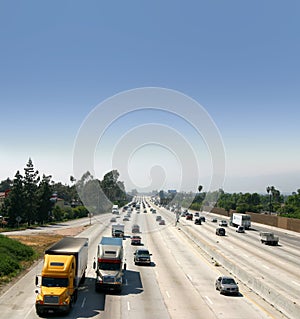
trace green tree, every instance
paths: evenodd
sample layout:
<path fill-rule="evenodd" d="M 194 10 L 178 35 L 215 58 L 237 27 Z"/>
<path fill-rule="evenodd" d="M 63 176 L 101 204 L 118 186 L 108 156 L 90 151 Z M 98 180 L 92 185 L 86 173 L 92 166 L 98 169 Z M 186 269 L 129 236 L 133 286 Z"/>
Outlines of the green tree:
<path fill-rule="evenodd" d="M 52 211 L 52 215 L 54 220 L 57 221 L 63 221 L 64 213 L 62 209 L 58 206 L 54 206 L 53 210 Z"/>
<path fill-rule="evenodd" d="M 29 227 L 36 218 L 37 208 L 37 193 L 38 183 L 40 179 L 38 175 L 38 171 L 35 171 L 34 168 L 31 158 L 29 158 L 28 163 L 27 163 L 25 168 L 24 169 L 25 173 L 24 180 L 24 196 L 25 198 L 24 203 L 24 207 L 25 217 L 28 224 Z"/>
<path fill-rule="evenodd" d="M 8 195 L 9 196 L 5 198 L 4 205 L 4 210 L 9 219 L 7 224 L 11 227 L 12 227 L 17 223 L 16 218 L 19 217 L 23 219 L 21 220 L 25 220 L 24 207 L 25 198 L 24 194 L 23 177 L 18 170 L 15 175 L 11 189 L 11 190 Z"/>
<path fill-rule="evenodd" d="M 4 192 L 12 188 L 13 184 L 13 180 L 12 180 L 9 178 L 7 178 L 7 179 L 0 182 L 0 192 Z"/>
<path fill-rule="evenodd" d="M 43 175 L 42 179 L 38 187 L 37 192 L 37 213 L 36 218 L 38 222 L 42 224 L 46 221 L 48 221 L 50 216 L 51 210 L 53 206 L 53 202 L 50 201 L 51 196 L 53 192 L 50 184 L 51 176 L 47 176 Z"/>

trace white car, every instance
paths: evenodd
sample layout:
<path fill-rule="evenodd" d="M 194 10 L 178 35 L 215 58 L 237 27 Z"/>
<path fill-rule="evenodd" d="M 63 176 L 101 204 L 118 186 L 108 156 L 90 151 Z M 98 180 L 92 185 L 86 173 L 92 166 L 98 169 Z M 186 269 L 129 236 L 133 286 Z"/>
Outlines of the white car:
<path fill-rule="evenodd" d="M 241 233 L 245 233 L 245 229 L 244 226 L 238 226 L 236 230 L 236 232 Z"/>
<path fill-rule="evenodd" d="M 219 226 L 223 227 L 227 227 L 228 225 L 227 221 L 226 220 L 222 220 L 219 222 Z"/>

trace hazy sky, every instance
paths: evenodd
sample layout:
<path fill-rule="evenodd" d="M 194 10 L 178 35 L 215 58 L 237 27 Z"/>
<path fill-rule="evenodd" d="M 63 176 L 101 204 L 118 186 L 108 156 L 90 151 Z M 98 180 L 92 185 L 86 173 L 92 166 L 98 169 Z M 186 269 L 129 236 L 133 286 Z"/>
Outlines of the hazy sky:
<path fill-rule="evenodd" d="M 13 177 L 18 169 L 22 172 L 30 156 L 41 174 L 51 174 L 56 182 L 69 183 L 69 177 L 73 174 L 74 148 L 83 128 L 90 118 L 94 118 L 91 134 L 96 144 L 92 153 L 95 177 L 100 178 L 112 168 L 118 169 L 127 189 L 180 189 L 196 191 L 195 186 L 200 182 L 206 191 L 218 186 L 229 192 L 265 192 L 266 186 L 273 185 L 282 192 L 292 192 L 300 187 L 300 2 L 276 0 L 227 1 L 178 1 L 174 0 L 130 1 L 26 1 L 2 0 L 0 4 L 0 134 L 0 180 Z M 153 102 L 153 109 L 143 109 L 143 101 L 133 111 L 120 113 L 117 104 L 106 105 L 106 101 L 123 92 L 144 87 L 165 88 L 181 94 L 200 104 L 199 112 L 189 108 L 184 101 L 176 106 L 176 112 L 168 112 L 165 108 L 169 101 Z M 214 129 L 208 133 L 204 123 L 195 128 L 207 114 Z M 220 185 L 211 185 L 212 174 L 220 175 Z M 216 164 L 220 160 L 224 165 L 224 172 L 219 172 Z M 220 137 L 215 145 L 210 137 L 213 133 Z M 114 117 L 107 122 L 102 119 L 111 113 Z M 217 146 L 221 156 L 211 150 Z M 145 105 L 149 102 L 145 96 Z"/>

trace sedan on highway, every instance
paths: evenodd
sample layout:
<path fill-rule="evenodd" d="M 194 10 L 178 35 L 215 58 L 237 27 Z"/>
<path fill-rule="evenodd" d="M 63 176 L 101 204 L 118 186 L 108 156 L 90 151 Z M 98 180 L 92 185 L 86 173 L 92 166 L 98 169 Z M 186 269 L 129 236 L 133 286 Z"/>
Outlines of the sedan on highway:
<path fill-rule="evenodd" d="M 227 227 L 228 225 L 227 221 L 226 220 L 222 220 L 219 222 L 219 226 L 223 227 Z"/>
<path fill-rule="evenodd" d="M 151 263 L 151 255 L 147 249 L 137 249 L 134 254 L 134 261 L 135 265 L 141 264 L 150 265 Z"/>
<path fill-rule="evenodd" d="M 233 278 L 231 277 L 225 276 L 221 276 L 216 279 L 215 286 L 216 290 L 220 290 L 220 294 L 226 294 L 239 295 L 239 288 L 237 284 Z"/>
<path fill-rule="evenodd" d="M 141 245 L 141 237 L 137 235 L 135 235 L 131 237 L 131 245 Z"/>

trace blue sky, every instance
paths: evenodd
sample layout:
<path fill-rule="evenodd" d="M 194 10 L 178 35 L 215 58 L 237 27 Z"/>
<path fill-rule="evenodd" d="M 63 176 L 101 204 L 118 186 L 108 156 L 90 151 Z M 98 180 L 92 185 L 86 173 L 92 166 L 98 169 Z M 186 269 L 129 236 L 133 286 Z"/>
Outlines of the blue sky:
<path fill-rule="evenodd" d="M 190 97 L 203 106 L 210 116 L 222 138 L 226 156 L 226 169 L 223 189 L 229 192 L 265 192 L 266 186 L 273 185 L 283 192 L 292 192 L 300 187 L 300 150 L 299 146 L 300 128 L 300 1 L 255 0 L 249 1 L 140 1 L 0 1 L 0 107 L 1 113 L 0 180 L 13 177 L 18 169 L 22 171 L 30 156 L 40 173 L 51 174 L 54 181 L 68 182 L 73 172 L 73 152 L 74 142 L 82 124 L 93 109 L 103 101 L 123 91 L 144 87 L 161 87 L 178 91 Z M 178 119 L 144 111 L 115 121 L 107 131 L 95 152 L 95 172 L 100 179 L 109 168 L 116 142 L 137 126 L 145 125 L 149 122 L 169 126 L 184 135 L 195 150 L 195 154 L 206 159 L 201 171 L 204 190 L 209 190 L 209 151 L 201 151 L 205 141 L 197 145 L 197 137 L 187 125 Z M 144 187 L 149 183 L 149 172 L 152 166 L 168 167 L 165 171 L 166 177 L 163 185 L 150 185 L 167 189 L 177 187 L 179 177 L 174 177 L 181 167 L 175 156 L 152 145 L 144 154 L 145 147 L 132 154 L 132 161 L 126 160 L 133 181 Z M 129 188 L 133 187 L 132 181 L 124 180 Z M 121 179 L 127 174 L 121 171 Z"/>

